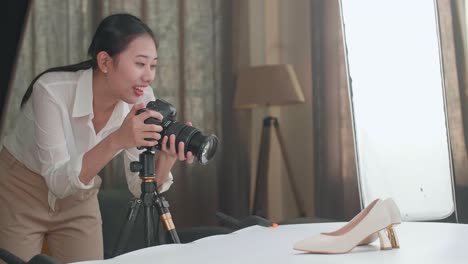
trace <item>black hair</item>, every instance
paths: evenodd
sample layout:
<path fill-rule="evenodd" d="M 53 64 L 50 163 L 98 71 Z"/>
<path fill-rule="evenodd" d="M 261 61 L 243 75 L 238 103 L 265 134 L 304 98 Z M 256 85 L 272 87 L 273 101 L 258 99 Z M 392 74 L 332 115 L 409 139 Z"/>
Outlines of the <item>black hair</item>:
<path fill-rule="evenodd" d="M 67 72 L 73 72 L 91 68 L 95 69 L 97 66 L 97 54 L 102 51 L 107 52 L 112 57 L 118 54 L 126 49 L 131 41 L 142 35 L 148 35 L 153 39 L 157 49 L 158 47 L 158 42 L 151 29 L 137 17 L 129 14 L 113 14 L 102 20 L 98 26 L 88 49 L 88 55 L 91 59 L 75 64 L 64 66 L 56 67 L 48 69 L 36 76 L 30 84 L 21 102 L 21 106 L 22 108 L 27 101 L 32 93 L 34 83 L 45 73 L 62 71 Z"/>

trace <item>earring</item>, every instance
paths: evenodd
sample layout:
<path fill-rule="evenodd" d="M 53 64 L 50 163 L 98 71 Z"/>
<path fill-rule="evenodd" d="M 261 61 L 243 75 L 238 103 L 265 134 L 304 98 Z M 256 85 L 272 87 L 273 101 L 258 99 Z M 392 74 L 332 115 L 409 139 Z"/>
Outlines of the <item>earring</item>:
<path fill-rule="evenodd" d="M 103 74 L 104 72 L 106 75 L 107 71 L 108 70 L 103 70 Z"/>

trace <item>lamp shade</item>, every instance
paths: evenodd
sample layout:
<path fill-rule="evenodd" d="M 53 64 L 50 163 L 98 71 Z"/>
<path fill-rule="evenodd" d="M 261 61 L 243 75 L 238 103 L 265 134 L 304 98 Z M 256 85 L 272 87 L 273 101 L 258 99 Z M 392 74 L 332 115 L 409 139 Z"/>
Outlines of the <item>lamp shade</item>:
<path fill-rule="evenodd" d="M 292 66 L 288 64 L 276 64 L 274 65 L 265 65 L 246 68 L 239 71 L 236 88 L 236 93 L 234 101 L 234 108 L 242 109 L 243 108 L 252 108 L 261 106 L 282 105 L 302 103 L 305 101 L 304 96 L 296 75 Z"/>

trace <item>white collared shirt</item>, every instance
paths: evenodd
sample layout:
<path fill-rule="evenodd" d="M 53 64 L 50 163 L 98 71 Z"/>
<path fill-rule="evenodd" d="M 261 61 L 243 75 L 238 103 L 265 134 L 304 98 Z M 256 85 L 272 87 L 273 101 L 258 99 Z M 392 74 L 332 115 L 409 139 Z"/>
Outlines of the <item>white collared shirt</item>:
<path fill-rule="evenodd" d="M 106 125 L 96 135 L 92 121 L 93 115 L 92 68 L 75 72 L 53 72 L 44 74 L 36 82 L 30 99 L 24 106 L 17 118 L 17 124 L 13 132 L 6 136 L 4 140 L 4 145 L 14 157 L 34 172 L 43 176 L 49 189 L 49 206 L 54 209 L 56 198 L 63 198 L 79 191 L 89 189 L 99 184 L 94 178 L 87 184 L 83 184 L 79 179 L 84 154 L 113 132 L 118 129 L 133 106 L 121 101 L 115 107 Z M 125 175 L 130 190 L 137 198 L 141 193 L 140 187 L 141 180 L 137 173 L 131 172 L 129 168 L 130 161 L 139 161 L 139 154 L 143 151 L 133 148 L 124 151 Z M 144 89 L 144 94 L 139 101 L 145 103 L 156 99 L 150 86 L 150 89 Z M 174 181 L 171 174 L 160 188 L 161 192 L 166 191 Z"/>

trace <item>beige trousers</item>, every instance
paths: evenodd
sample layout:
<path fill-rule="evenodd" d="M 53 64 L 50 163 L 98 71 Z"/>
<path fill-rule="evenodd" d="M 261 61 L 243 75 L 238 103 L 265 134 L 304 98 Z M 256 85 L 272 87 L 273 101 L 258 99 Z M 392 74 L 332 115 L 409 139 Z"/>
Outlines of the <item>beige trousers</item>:
<path fill-rule="evenodd" d="M 26 261 L 40 253 L 45 239 L 50 255 L 65 263 L 89 260 L 103 259 L 102 223 L 97 196 L 98 188 L 91 189 L 56 201 L 55 210 L 51 209 L 48 204 L 48 190 L 44 178 L 28 169 L 11 155 L 4 147 L 0 153 L 0 246 Z"/>

